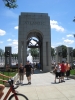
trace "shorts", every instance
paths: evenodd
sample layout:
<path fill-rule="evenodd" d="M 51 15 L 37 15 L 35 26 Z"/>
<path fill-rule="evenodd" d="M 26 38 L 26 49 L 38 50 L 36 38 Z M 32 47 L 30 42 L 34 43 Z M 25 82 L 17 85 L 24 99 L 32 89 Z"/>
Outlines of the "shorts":
<path fill-rule="evenodd" d="M 70 77 L 70 71 L 69 69 L 66 73 L 67 78 L 69 75 Z"/>
<path fill-rule="evenodd" d="M 61 76 L 64 76 L 64 72 L 61 72 Z"/>
<path fill-rule="evenodd" d="M 19 73 L 19 78 L 20 80 L 24 80 L 24 73 Z"/>
<path fill-rule="evenodd" d="M 31 72 L 26 72 L 26 77 L 27 77 L 31 76 Z"/>
<path fill-rule="evenodd" d="M 57 76 L 61 77 L 61 72 L 56 72 L 56 77 L 59 77 Z"/>

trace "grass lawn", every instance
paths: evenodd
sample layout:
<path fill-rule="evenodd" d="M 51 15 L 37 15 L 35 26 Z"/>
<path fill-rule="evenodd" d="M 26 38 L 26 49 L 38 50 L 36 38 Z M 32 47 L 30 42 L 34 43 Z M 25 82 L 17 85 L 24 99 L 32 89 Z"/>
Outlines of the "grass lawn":
<path fill-rule="evenodd" d="M 73 68 L 71 71 L 70 69 L 70 74 L 73 75 L 75 75 L 75 70 Z"/>
<path fill-rule="evenodd" d="M 17 72 L 0 72 L 1 73 L 7 76 L 15 77 L 13 76 L 15 76 Z M 0 79 L 7 80 L 8 80 L 8 78 L 2 77 L 0 75 Z M 0 84 L 3 84 L 2 80 L 1 82 L 0 80 Z"/>

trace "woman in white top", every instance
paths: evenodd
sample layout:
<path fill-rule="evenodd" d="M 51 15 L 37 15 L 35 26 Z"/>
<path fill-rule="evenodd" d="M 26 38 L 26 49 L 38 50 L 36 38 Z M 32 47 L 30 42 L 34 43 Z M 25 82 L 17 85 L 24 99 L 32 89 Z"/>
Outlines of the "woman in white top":
<path fill-rule="evenodd" d="M 56 78 L 60 77 L 59 78 L 59 82 L 60 84 L 61 74 L 61 67 L 59 61 L 55 68 L 56 69 L 55 78 L 55 84 L 56 82 Z"/>

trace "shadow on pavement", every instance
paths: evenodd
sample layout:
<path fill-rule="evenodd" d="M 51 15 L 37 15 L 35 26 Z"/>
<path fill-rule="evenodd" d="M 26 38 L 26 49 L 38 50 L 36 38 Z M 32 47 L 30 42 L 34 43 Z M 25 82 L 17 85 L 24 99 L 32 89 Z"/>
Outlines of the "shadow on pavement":
<path fill-rule="evenodd" d="M 45 73 L 40 69 L 36 69 L 35 67 L 33 74 Z"/>
<path fill-rule="evenodd" d="M 51 84 L 59 84 L 59 82 L 54 83 L 56 82 L 51 82 Z"/>

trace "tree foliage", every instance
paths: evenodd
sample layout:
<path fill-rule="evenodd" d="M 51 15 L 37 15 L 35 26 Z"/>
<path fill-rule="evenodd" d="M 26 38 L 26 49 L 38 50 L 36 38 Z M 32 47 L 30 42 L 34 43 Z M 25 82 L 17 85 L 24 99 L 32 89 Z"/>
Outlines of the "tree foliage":
<path fill-rule="evenodd" d="M 16 0 L 3 0 L 4 3 L 6 7 L 11 8 L 17 8 Z"/>
<path fill-rule="evenodd" d="M 62 56 L 63 58 L 67 57 L 67 47 L 64 45 L 59 46 L 62 47 Z"/>
<path fill-rule="evenodd" d="M 39 53 L 38 48 L 30 48 L 29 51 L 30 51 L 32 56 L 35 57 L 39 56 Z"/>
<path fill-rule="evenodd" d="M 12 54 L 12 58 L 13 57 L 17 58 L 16 57 L 18 58 L 18 54 L 14 53 L 16 54 Z"/>

